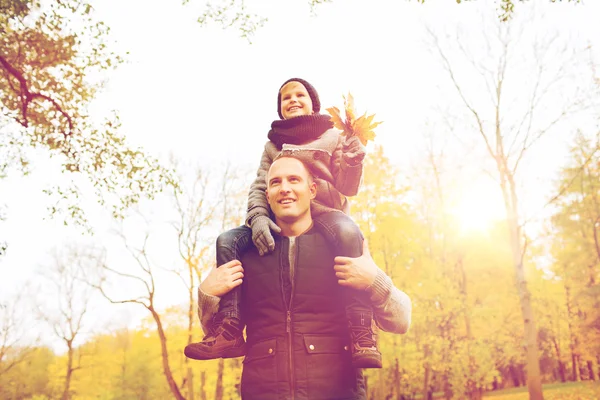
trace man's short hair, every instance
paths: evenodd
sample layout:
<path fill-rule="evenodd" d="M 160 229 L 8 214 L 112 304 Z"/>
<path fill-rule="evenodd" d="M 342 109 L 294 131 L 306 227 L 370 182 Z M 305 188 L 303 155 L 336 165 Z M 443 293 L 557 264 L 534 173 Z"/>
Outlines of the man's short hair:
<path fill-rule="evenodd" d="M 307 174 L 309 184 L 315 181 L 315 176 L 307 164 L 299 158 L 289 154 L 284 154 L 279 156 L 274 159 L 272 164 L 279 159 L 288 158 L 294 159 L 300 162 L 303 166 Z M 267 171 L 267 175 L 265 178 L 268 187 L 268 173 Z M 270 168 L 269 166 L 269 170 L 270 172 Z"/>

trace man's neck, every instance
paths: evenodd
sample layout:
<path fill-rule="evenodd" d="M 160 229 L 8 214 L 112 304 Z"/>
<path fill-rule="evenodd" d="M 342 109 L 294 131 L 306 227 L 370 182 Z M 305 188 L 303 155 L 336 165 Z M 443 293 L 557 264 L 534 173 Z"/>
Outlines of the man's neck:
<path fill-rule="evenodd" d="M 276 218 L 276 223 L 281 229 L 281 236 L 292 237 L 299 236 L 307 231 L 312 227 L 313 223 L 312 217 L 311 217 L 289 223 Z"/>

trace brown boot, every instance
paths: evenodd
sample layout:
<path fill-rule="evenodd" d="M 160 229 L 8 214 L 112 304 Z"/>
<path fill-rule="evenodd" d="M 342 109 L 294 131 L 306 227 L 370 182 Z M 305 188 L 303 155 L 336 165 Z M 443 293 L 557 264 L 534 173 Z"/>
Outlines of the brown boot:
<path fill-rule="evenodd" d="M 202 342 L 189 344 L 185 347 L 184 352 L 186 357 L 198 360 L 205 360 L 223 358 L 232 358 L 244 356 L 246 352 L 246 346 L 240 322 L 236 319 L 227 318 L 216 328 L 214 333 L 205 337 Z"/>
<path fill-rule="evenodd" d="M 382 368 L 382 357 L 377 348 L 377 336 L 372 325 L 372 317 L 367 313 L 358 313 L 350 316 L 349 321 L 350 334 L 352 342 L 352 365 L 356 368 Z"/>

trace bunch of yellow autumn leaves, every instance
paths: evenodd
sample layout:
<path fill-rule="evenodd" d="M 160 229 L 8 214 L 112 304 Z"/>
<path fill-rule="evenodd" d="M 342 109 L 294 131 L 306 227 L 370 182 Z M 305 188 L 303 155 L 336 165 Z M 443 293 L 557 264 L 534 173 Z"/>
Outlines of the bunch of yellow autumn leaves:
<path fill-rule="evenodd" d="M 343 96 L 345 113 L 345 119 L 342 119 L 340 111 L 337 107 L 326 108 L 331 116 L 331 120 L 336 128 L 342 130 L 341 136 L 357 136 L 363 145 L 366 145 L 369 140 L 374 140 L 375 136 L 373 129 L 383 122 L 372 122 L 375 115 L 374 114 L 367 116 L 366 113 L 357 118 L 355 109 L 353 96 L 349 92 L 347 96 Z"/>

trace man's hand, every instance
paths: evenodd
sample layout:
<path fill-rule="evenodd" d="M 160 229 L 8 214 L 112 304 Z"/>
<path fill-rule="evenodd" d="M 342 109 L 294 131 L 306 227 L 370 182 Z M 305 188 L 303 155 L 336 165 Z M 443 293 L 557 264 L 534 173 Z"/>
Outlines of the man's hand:
<path fill-rule="evenodd" d="M 345 139 L 342 149 L 342 156 L 346 163 L 351 166 L 355 166 L 363 162 L 366 155 L 366 149 L 362 144 L 357 136 L 351 136 Z"/>
<path fill-rule="evenodd" d="M 334 269 L 340 285 L 353 288 L 359 290 L 364 290 L 373 284 L 377 275 L 379 269 L 372 258 L 369 251 L 366 239 L 363 242 L 363 252 L 362 256 L 355 258 L 344 257 L 342 256 L 335 257 L 335 262 Z"/>
<path fill-rule="evenodd" d="M 223 296 L 234 288 L 242 284 L 244 274 L 241 262 L 237 260 L 233 260 L 218 267 L 213 267 L 209 272 L 200 285 L 200 289 L 206 294 L 219 297 Z"/>
<path fill-rule="evenodd" d="M 260 215 L 253 218 L 251 222 L 252 235 L 252 239 L 260 255 L 262 256 L 274 250 L 275 244 L 273 237 L 270 231 L 272 230 L 278 233 L 282 230 L 267 216 Z"/>

